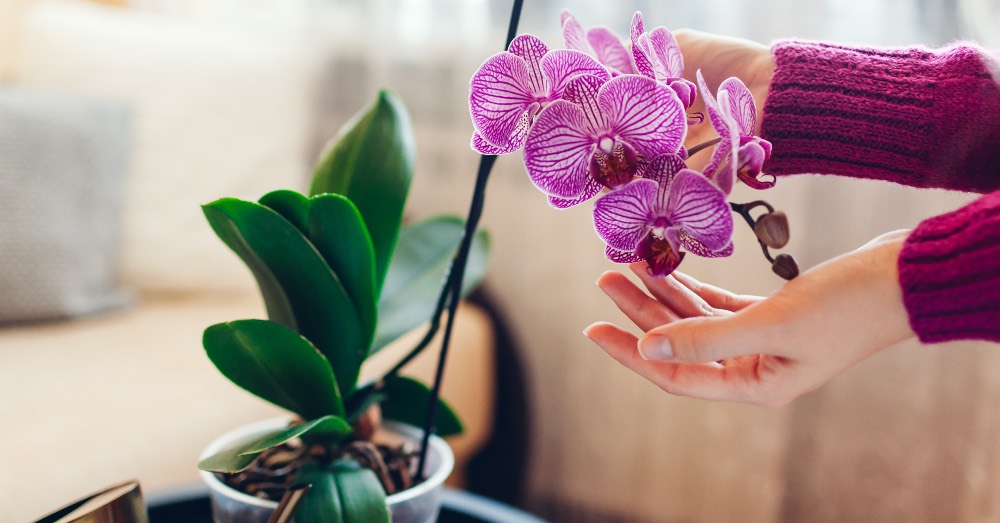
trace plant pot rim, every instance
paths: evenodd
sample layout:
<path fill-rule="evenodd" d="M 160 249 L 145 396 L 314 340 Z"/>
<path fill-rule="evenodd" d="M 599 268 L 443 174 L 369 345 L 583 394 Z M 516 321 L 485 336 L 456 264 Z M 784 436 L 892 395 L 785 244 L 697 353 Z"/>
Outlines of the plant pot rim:
<path fill-rule="evenodd" d="M 442 485 L 454 468 L 454 456 L 449 445 L 441 438 L 432 434 L 429 442 L 430 450 L 440 456 L 440 464 L 427 479 L 403 491 L 387 496 L 386 501 L 389 506 L 400 504 L 421 496 Z M 200 455 L 199 460 L 206 458 L 233 442 L 250 435 L 287 424 L 291 418 L 287 417 L 278 417 L 250 423 L 225 433 L 211 442 Z M 199 474 L 208 487 L 243 503 L 263 508 L 276 509 L 279 502 L 258 498 L 232 488 L 217 478 L 215 473 L 199 469 Z M 389 420 L 383 420 L 382 425 L 383 429 L 412 440 L 420 441 L 423 431 L 415 426 Z"/>

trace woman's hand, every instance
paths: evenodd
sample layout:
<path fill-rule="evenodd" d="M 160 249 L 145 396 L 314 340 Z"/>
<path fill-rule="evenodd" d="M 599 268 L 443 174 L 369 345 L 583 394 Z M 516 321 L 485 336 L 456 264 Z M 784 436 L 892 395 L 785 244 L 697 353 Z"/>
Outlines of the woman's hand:
<path fill-rule="evenodd" d="M 753 94 L 756 104 L 758 118 L 755 134 L 760 135 L 760 117 L 773 74 L 775 65 L 769 47 L 752 41 L 710 34 L 688 29 L 681 29 L 673 32 L 683 53 L 685 68 L 684 77 L 697 85 L 695 73 L 700 69 L 714 95 L 722 81 L 733 76 L 740 78 Z M 690 126 L 685 144 L 688 148 L 718 136 L 706 119 L 703 124 Z M 692 158 L 688 163 L 691 168 L 700 170 L 708 162 L 710 154 L 704 152 Z M 704 114 L 704 106 L 700 94 L 688 112 Z"/>
<path fill-rule="evenodd" d="M 631 266 L 654 298 L 648 296 L 621 273 L 610 271 L 599 277 L 598 285 L 634 323 L 647 333 L 641 339 L 611 323 L 597 323 L 585 329 L 585 334 L 618 361 L 671 394 L 700 398 L 741 402 L 769 406 L 781 406 L 818 387 L 853 364 L 890 345 L 914 336 L 903 304 L 897 270 L 897 256 L 908 231 L 899 231 L 881 236 L 861 248 L 820 265 L 800 275 L 768 298 L 735 295 L 677 272 L 663 279 L 649 277 L 642 262 Z"/>

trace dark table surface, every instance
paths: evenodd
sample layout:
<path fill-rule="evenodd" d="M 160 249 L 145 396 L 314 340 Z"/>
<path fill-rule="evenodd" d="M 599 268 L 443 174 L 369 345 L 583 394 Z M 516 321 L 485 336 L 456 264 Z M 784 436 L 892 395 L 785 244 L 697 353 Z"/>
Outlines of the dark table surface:
<path fill-rule="evenodd" d="M 545 523 L 541 519 L 509 506 L 481 496 L 453 489 L 445 489 L 442 498 L 442 509 L 438 523 Z M 146 495 L 150 523 L 212 523 L 207 488 L 199 485 L 190 487 Z"/>

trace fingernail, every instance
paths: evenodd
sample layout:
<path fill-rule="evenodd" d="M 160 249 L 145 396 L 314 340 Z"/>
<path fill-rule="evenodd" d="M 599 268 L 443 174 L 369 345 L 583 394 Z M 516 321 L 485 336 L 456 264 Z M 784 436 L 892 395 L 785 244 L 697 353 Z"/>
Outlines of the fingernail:
<path fill-rule="evenodd" d="M 654 335 L 647 335 L 639 340 L 638 347 L 639 352 L 643 359 L 650 360 L 664 360 L 672 358 L 673 355 L 670 343 L 668 338 L 664 336 Z"/>

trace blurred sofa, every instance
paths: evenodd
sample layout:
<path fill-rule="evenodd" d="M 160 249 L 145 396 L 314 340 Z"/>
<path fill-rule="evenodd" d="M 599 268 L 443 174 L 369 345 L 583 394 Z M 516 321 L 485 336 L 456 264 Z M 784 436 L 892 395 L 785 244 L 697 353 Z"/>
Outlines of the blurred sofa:
<path fill-rule="evenodd" d="M 319 106 L 330 87 L 324 69 L 334 51 L 276 27 L 213 23 L 80 1 L 36 2 L 0 1 L 0 137 L 0 182 L 5 183 L 0 208 L 0 411 L 0 446 L 8 455 L 0 482 L 0 522 L 26 521 L 99 488 L 131 478 L 139 479 L 148 493 L 198 481 L 195 466 L 199 452 L 212 438 L 237 425 L 283 412 L 233 386 L 214 369 L 200 347 L 201 330 L 215 322 L 265 316 L 252 276 L 205 224 L 199 205 L 226 196 L 254 199 L 277 188 L 304 190 L 317 148 L 348 115 L 335 124 L 321 120 Z M 452 481 L 461 485 L 466 463 L 489 440 L 494 404 L 494 322 L 483 307 L 464 304 L 459 314 L 449 376 L 443 393 L 466 422 L 467 432 L 451 441 L 460 465 Z M 379 355 L 363 372 L 371 376 L 414 343 L 417 331 Z M 433 374 L 433 349 L 414 362 L 408 372 L 428 381 Z M 365 102 L 372 93 L 350 93 L 350 100 Z"/>

